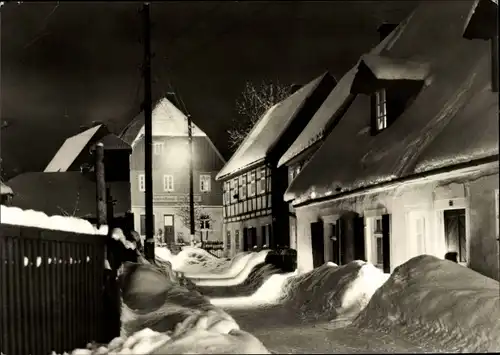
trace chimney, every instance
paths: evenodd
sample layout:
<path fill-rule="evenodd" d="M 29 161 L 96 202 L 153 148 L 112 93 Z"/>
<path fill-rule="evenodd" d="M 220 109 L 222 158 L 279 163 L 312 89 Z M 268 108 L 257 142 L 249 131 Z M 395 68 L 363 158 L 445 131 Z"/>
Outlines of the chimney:
<path fill-rule="evenodd" d="M 381 42 L 399 25 L 397 24 L 388 23 L 384 22 L 384 23 L 380 25 L 377 29 L 377 31 L 379 34 L 380 38 L 380 42 Z"/>
<path fill-rule="evenodd" d="M 292 84 L 290 88 L 290 95 L 294 94 L 297 91 L 303 87 L 303 85 L 299 84 Z"/>

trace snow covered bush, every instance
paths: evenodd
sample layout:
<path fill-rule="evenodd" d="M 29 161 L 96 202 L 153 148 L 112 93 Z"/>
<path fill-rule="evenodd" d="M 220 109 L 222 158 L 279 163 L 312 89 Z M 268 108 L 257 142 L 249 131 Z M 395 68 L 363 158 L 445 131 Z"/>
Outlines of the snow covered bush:
<path fill-rule="evenodd" d="M 500 293 L 499 282 L 453 262 L 426 255 L 422 255 L 414 258 L 396 268 L 387 282 L 375 292 L 369 304 L 353 323 L 355 327 L 370 328 L 399 333 L 418 343 L 428 342 L 434 344 L 437 349 L 453 352 L 500 352 Z"/>

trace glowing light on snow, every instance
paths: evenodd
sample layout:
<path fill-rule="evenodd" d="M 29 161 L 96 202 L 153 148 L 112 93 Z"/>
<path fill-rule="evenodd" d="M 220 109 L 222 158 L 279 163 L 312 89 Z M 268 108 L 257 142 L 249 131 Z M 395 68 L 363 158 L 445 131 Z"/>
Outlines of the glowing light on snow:
<path fill-rule="evenodd" d="M 90 262 L 90 258 L 88 255 L 86 258 L 87 263 L 88 262 Z"/>
<path fill-rule="evenodd" d="M 29 259 L 26 257 L 24 257 L 24 265 L 25 267 L 28 266 L 29 262 Z"/>
<path fill-rule="evenodd" d="M 49 266 L 52 262 L 52 258 L 49 257 L 48 260 L 48 261 Z"/>
<path fill-rule="evenodd" d="M 192 279 L 191 281 L 198 286 L 233 286 L 241 284 L 246 280 L 254 268 L 258 265 L 264 263 L 269 250 L 264 250 L 257 253 L 252 254 L 249 260 L 241 272 L 240 272 L 233 278 L 209 279 Z"/>
<path fill-rule="evenodd" d="M 42 259 L 39 255 L 36 260 L 36 266 L 39 267 L 42 263 Z"/>
<path fill-rule="evenodd" d="M 288 280 L 297 275 L 297 271 L 292 273 L 271 275 L 256 291 L 255 293 L 249 296 L 238 297 L 216 298 L 209 299 L 211 303 L 216 306 L 225 308 L 248 307 L 248 308 L 266 305 L 277 304 L 282 294 L 283 287 Z"/>

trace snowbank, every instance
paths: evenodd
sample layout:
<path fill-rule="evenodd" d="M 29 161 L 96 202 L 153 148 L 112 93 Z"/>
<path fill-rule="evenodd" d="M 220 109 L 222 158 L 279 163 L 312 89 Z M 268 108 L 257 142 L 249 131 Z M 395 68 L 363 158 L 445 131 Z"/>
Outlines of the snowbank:
<path fill-rule="evenodd" d="M 282 292 L 285 285 L 289 280 L 297 275 L 297 271 L 292 273 L 282 274 L 274 274 L 269 277 L 252 295 L 239 297 L 229 297 L 211 298 L 210 301 L 213 305 L 227 309 L 244 307 L 248 309 L 258 307 L 277 304 L 282 296 Z"/>
<path fill-rule="evenodd" d="M 172 338 L 152 354 L 235 353 L 268 353 L 261 343 L 254 337 L 240 330 L 238 324 L 227 313 L 211 304 L 208 299 L 197 292 L 188 290 L 176 283 L 175 276 L 171 270 L 165 270 L 150 264 L 135 264 L 129 263 L 124 266 L 124 271 L 120 278 L 122 285 L 122 311 L 121 320 L 122 324 L 121 337 L 129 339 L 135 333 L 145 328 L 149 328 L 154 331 L 168 334 Z"/>
<path fill-rule="evenodd" d="M 63 231 L 85 234 L 107 235 L 108 231 L 108 226 L 102 226 L 98 229 L 89 222 L 80 218 L 65 216 L 48 216 L 42 212 L 31 210 L 23 210 L 19 208 L 1 205 L 0 214 L 0 223 L 3 224 L 32 227 L 35 227 L 43 229 Z"/>
<path fill-rule="evenodd" d="M 500 352 L 500 292 L 499 283 L 476 272 L 453 262 L 426 255 L 422 255 L 414 258 L 395 269 L 390 278 L 373 296 L 369 304 L 353 323 L 356 327 L 377 329 L 401 334 L 418 343 L 429 342 L 436 344 L 438 348 L 451 352 Z"/>
<path fill-rule="evenodd" d="M 333 263 L 326 263 L 308 273 L 292 278 L 285 284 L 280 302 L 288 308 L 292 308 L 301 319 L 308 320 L 329 320 L 341 318 L 351 318 L 355 316 L 367 305 L 375 291 L 388 279 L 389 275 L 384 273 L 371 264 L 357 260 L 340 267 Z"/>
<path fill-rule="evenodd" d="M 194 284 L 198 286 L 233 286 L 238 285 L 242 283 L 247 279 L 249 275 L 256 266 L 264 263 L 269 250 L 264 250 L 257 253 L 249 254 L 251 255 L 248 261 L 245 266 L 235 277 L 231 278 L 223 277 L 225 278 L 209 279 L 190 279 Z"/>
<path fill-rule="evenodd" d="M 204 250 L 200 248 L 188 246 L 184 246 L 181 251 L 173 258 L 170 261 L 174 270 L 185 273 L 194 273 L 203 272 L 207 270 L 212 270 L 223 267 L 229 262 L 227 259 L 218 258 Z"/>
<path fill-rule="evenodd" d="M 258 253 L 252 252 L 238 253 L 231 261 L 224 265 L 216 269 L 207 272 L 206 268 L 203 272 L 193 273 L 185 273 L 184 276 L 189 278 L 204 279 L 227 279 L 236 277 L 244 268 L 252 257 Z"/>
<path fill-rule="evenodd" d="M 155 247 L 155 258 L 158 258 L 164 261 L 172 262 L 170 261 L 175 257 L 170 250 L 166 247 Z"/>
<path fill-rule="evenodd" d="M 201 293 L 209 298 L 218 297 L 223 297 L 227 298 L 234 297 L 249 296 L 253 294 L 273 275 L 281 273 L 283 272 L 281 270 L 270 264 L 260 264 L 255 267 L 244 282 L 235 286 L 195 286 L 194 288 Z"/>

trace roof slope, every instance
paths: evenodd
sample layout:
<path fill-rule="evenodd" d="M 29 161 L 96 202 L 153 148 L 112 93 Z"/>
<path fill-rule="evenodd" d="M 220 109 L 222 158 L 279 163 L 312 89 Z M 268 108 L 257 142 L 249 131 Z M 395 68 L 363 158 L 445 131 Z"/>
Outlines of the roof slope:
<path fill-rule="evenodd" d="M 187 136 L 188 134 L 187 116 L 166 98 L 162 98 L 154 107 L 152 113 L 152 132 L 153 136 Z M 136 141 L 144 135 L 144 112 L 142 111 L 137 117 L 133 119 L 120 135 L 122 139 L 133 147 Z M 192 136 L 205 136 L 207 135 L 192 122 L 193 127 L 192 132 Z"/>
<path fill-rule="evenodd" d="M 171 136 L 170 137 L 188 136 L 188 131 L 187 116 L 166 98 L 161 98 L 154 107 L 152 113 L 152 135 L 159 137 Z M 144 137 L 145 122 L 143 110 L 138 116 L 131 121 L 119 136 L 123 140 L 133 148 L 138 141 Z M 205 137 L 222 162 L 226 161 L 208 136 L 198 127 L 192 121 L 192 136 Z"/>
<path fill-rule="evenodd" d="M 320 148 L 287 190 L 285 199 L 299 203 L 324 196 L 331 196 L 385 181 L 461 162 L 466 162 L 498 154 L 498 95 L 491 91 L 489 56 L 489 44 L 484 41 L 470 41 L 461 37 L 465 19 L 473 5 L 472 1 L 442 1 L 436 2 L 422 2 L 412 15 L 406 27 L 397 40 L 382 50 L 382 55 L 395 58 L 405 58 L 430 63 L 430 74 L 423 88 L 413 103 L 389 128 L 374 136 L 369 133 L 370 99 L 365 95 L 358 95 L 345 115 Z M 466 136 L 461 130 L 467 129 Z"/>
<path fill-rule="evenodd" d="M 287 163 L 313 145 L 326 137 L 338 117 L 336 113 L 350 101 L 355 97 L 351 93 L 352 85 L 357 72 L 360 61 L 344 75 L 302 132 L 279 160 L 278 167 Z M 388 36 L 370 51 L 369 54 L 374 55 L 379 55 L 382 50 L 393 43 L 399 36 L 405 27 L 409 19 L 408 17 Z"/>
<path fill-rule="evenodd" d="M 8 183 L 15 192 L 11 205 L 24 209 L 31 209 L 43 212 L 49 215 L 55 215 L 68 214 L 74 216 L 87 218 L 96 216 L 96 184 L 88 177 L 78 172 L 69 171 L 71 172 L 32 172 L 21 174 L 8 181 Z M 130 186 L 128 182 L 109 182 L 111 195 L 116 202 L 114 206 L 114 211 L 115 215 L 120 215 L 125 213 L 130 210 L 131 206 L 130 197 Z"/>
<path fill-rule="evenodd" d="M 47 166 L 44 171 L 47 172 L 53 172 L 66 171 L 71 165 L 89 142 L 95 134 L 103 125 L 97 125 L 71 137 L 67 138 L 63 144 L 52 159 Z"/>
<path fill-rule="evenodd" d="M 323 74 L 310 82 L 279 103 L 268 109 L 256 124 L 227 163 L 219 173 L 215 179 L 219 179 L 227 175 L 232 174 L 264 159 L 281 138 L 283 134 L 292 122 L 308 97 L 312 94 L 326 74 Z"/>

